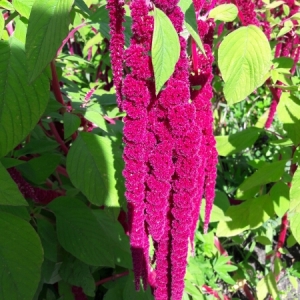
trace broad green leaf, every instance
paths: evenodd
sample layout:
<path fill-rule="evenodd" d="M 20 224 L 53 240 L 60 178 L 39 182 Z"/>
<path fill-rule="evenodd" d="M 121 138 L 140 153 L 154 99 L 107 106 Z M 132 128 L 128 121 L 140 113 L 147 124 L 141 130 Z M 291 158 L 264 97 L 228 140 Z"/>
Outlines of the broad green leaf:
<path fill-rule="evenodd" d="M 58 287 L 60 296 L 61 295 L 63 295 L 63 299 L 60 300 L 75 300 L 74 298 L 74 294 L 72 292 L 72 285 L 69 284 L 62 280 L 58 282 Z"/>
<path fill-rule="evenodd" d="M 0 0 L 0 7 L 8 10 L 13 10 L 14 8 L 12 4 L 7 0 Z"/>
<path fill-rule="evenodd" d="M 294 19 L 296 19 L 294 20 L 300 21 L 300 12 L 296 13 L 289 18 Z"/>
<path fill-rule="evenodd" d="M 6 170 L 0 162 L 0 205 L 22 206 L 27 206 L 28 204 L 24 198 L 19 190 L 17 185 Z"/>
<path fill-rule="evenodd" d="M 218 50 L 218 63 L 223 79 L 225 83 L 224 90 L 225 97 L 229 105 L 242 101 L 258 87 L 264 83 L 266 74 L 269 70 L 271 65 L 271 49 L 268 40 L 262 31 L 256 26 L 251 25 L 246 27 L 240 27 L 225 37 Z"/>
<path fill-rule="evenodd" d="M 127 275 L 127 280 L 126 284 L 124 288 L 123 295 L 123 299 L 145 300 L 152 300 L 153 298 L 150 287 L 148 285 L 148 289 L 146 291 L 142 290 L 140 291 L 136 291 L 133 282 L 134 284 L 134 280 L 133 275 L 131 272 L 128 277 Z"/>
<path fill-rule="evenodd" d="M 288 210 L 290 205 L 289 196 L 290 189 L 289 188 L 286 184 L 281 181 L 279 181 L 271 188 L 270 193 L 270 197 L 272 198 L 274 206 L 275 213 L 276 213 L 278 217 L 282 217 Z"/>
<path fill-rule="evenodd" d="M 25 63 L 26 59 L 25 55 L 24 46 L 20 41 L 12 37 L 7 41 L 0 41 L 0 141 L 0 157 L 5 155 L 22 141 L 27 136 L 37 123 L 44 111 L 48 102 L 49 92 L 49 83 L 47 77 L 43 75 L 35 82 L 29 86 L 27 79 L 27 73 Z"/>
<path fill-rule="evenodd" d="M 218 191 L 216 191 L 215 198 L 212 210 L 210 219 L 210 223 L 212 223 L 222 221 L 230 221 L 231 219 L 227 216 L 225 214 L 226 210 L 230 207 L 230 204 L 228 200 L 227 195 L 222 192 Z M 204 220 L 205 212 L 205 207 L 206 201 L 204 198 L 202 201 L 200 212 L 201 219 Z"/>
<path fill-rule="evenodd" d="M 63 40 L 68 35 L 69 13 L 74 1 L 75 0 L 44 0 L 42 1 L 35 1 L 32 7 L 29 19 L 26 42 L 26 55 L 28 62 L 27 64 L 28 68 L 28 73 L 27 78 L 29 78 L 29 82 L 33 82 L 56 56 L 56 53 L 60 46 Z"/>
<path fill-rule="evenodd" d="M 203 44 L 199 35 L 192 27 L 191 25 L 186 22 L 184 24 L 187 30 L 192 37 L 195 41 L 201 52 L 206 56 L 205 51 Z"/>
<path fill-rule="evenodd" d="M 0 39 L 1 39 L 4 28 L 5 22 L 2 12 L 0 15 Z"/>
<path fill-rule="evenodd" d="M 101 227 L 103 233 L 107 235 L 107 239 L 112 246 L 111 250 L 114 257 L 115 264 L 123 267 L 131 269 L 132 267 L 132 262 L 128 236 L 124 232 L 123 228 L 118 221 L 111 218 L 108 215 L 104 210 L 98 210 L 93 211 L 94 215 L 96 216 L 97 220 Z"/>
<path fill-rule="evenodd" d="M 216 136 L 217 148 L 218 154 L 222 156 L 226 156 L 239 152 L 244 149 L 248 147 L 252 146 L 259 136 L 259 135 L 261 131 L 259 128 L 252 127 L 244 130 L 240 132 L 233 134 L 229 136 Z"/>
<path fill-rule="evenodd" d="M 95 281 L 91 273 L 90 267 L 86 264 L 75 258 L 69 255 L 69 256 L 65 258 L 63 262 L 59 271 L 60 277 L 66 282 L 74 286 L 82 287 L 84 293 L 91 297 L 95 297 L 95 291 L 96 287 L 95 285 Z"/>
<path fill-rule="evenodd" d="M 47 259 L 45 259 L 42 266 L 42 273 L 41 278 L 44 283 L 49 284 L 54 284 L 61 280 L 60 275 L 59 277 L 58 271 L 62 263 L 61 262 L 57 263 L 50 261 Z M 53 298 L 49 298 L 55 300 L 57 299 Z M 47 299 L 49 299 L 48 296 Z"/>
<path fill-rule="evenodd" d="M 268 274 L 260 280 L 257 284 L 257 292 L 258 300 L 262 300 L 266 297 L 269 292 L 275 300 L 276 298 L 277 300 L 278 292 L 279 294 L 274 274 L 271 272 Z"/>
<path fill-rule="evenodd" d="M 88 110 L 84 113 L 84 117 L 89 121 L 95 124 L 101 129 L 107 132 L 108 131 L 107 124 L 104 118 L 103 119 L 103 114 L 102 114 L 98 111 L 97 110 L 93 110 L 93 108 L 88 108 Z"/>
<path fill-rule="evenodd" d="M 7 213 L 12 214 L 29 222 L 31 218 L 30 214 L 29 213 L 28 208 L 24 206 L 18 206 L 4 205 L 0 205 L 0 211 L 3 212 Z"/>
<path fill-rule="evenodd" d="M 185 15 L 185 18 L 184 25 L 189 34 L 190 34 L 195 41 L 201 52 L 206 56 L 203 44 L 199 35 L 198 28 L 194 6 L 191 0 L 180 0 L 179 5 Z M 181 32 L 181 35 L 184 35 L 184 32 Z"/>
<path fill-rule="evenodd" d="M 154 29 L 152 41 L 152 46 L 151 50 L 153 69 L 154 69 L 155 85 L 156 93 L 157 95 L 166 82 L 171 76 L 175 70 L 175 66 L 179 58 L 180 52 L 180 46 L 178 34 L 172 24 L 170 19 L 166 16 L 164 12 L 157 8 L 154 8 Z"/>
<path fill-rule="evenodd" d="M 41 240 L 43 246 L 45 258 L 53 262 L 57 262 L 58 258 L 57 256 L 58 254 L 58 242 L 56 233 L 53 224 L 51 224 L 48 220 L 42 219 L 38 219 L 37 222 L 37 230 Z"/>
<path fill-rule="evenodd" d="M 65 112 L 63 117 L 64 127 L 64 138 L 66 139 L 72 135 L 78 128 L 80 125 L 81 121 L 79 117 L 77 115 Z"/>
<path fill-rule="evenodd" d="M 277 34 L 277 38 L 278 38 L 285 35 L 286 33 L 290 32 L 293 28 L 293 24 L 285 23 L 284 22 L 284 27 L 280 29 L 279 33 Z"/>
<path fill-rule="evenodd" d="M 246 230 L 250 229 L 254 229 L 259 227 L 274 215 L 273 200 L 267 195 L 265 195 L 254 199 L 248 200 L 240 204 L 235 206 L 231 206 L 226 212 L 226 216 L 230 217 L 232 221 L 220 221 L 218 225 L 216 234 L 220 237 L 225 237 L 234 236 Z"/>
<path fill-rule="evenodd" d="M 31 181 L 36 184 L 40 184 L 44 183 L 49 176 L 53 173 L 60 162 L 60 155 L 53 153 L 48 153 L 32 159 L 25 164 L 20 165 L 18 168 L 24 175 L 27 178 Z"/>
<path fill-rule="evenodd" d="M 236 195 L 238 198 L 242 198 L 244 193 L 248 190 L 257 186 L 261 186 L 271 182 L 275 182 L 279 180 L 283 174 L 285 166 L 287 162 L 287 160 L 280 160 L 282 161 L 278 161 L 271 163 L 266 164 L 255 172 L 255 173 L 246 179 L 239 187 L 237 191 Z"/>
<path fill-rule="evenodd" d="M 47 206 L 53 211 L 56 217 L 56 226 L 58 239 L 62 247 L 74 256 L 86 264 L 94 266 L 114 266 L 114 259 L 110 247 L 110 245 L 104 232 L 90 209 L 82 202 L 76 198 L 66 197 L 58 197 Z"/>
<path fill-rule="evenodd" d="M 8 213 L 0 212 L 0 299 L 13 299 L 32 300 L 40 280 L 41 271 L 41 267 L 43 259 L 43 250 L 38 236 L 34 229 L 27 221 Z"/>
<path fill-rule="evenodd" d="M 12 3 L 17 12 L 22 16 L 23 16 L 28 19 L 30 14 L 30 12 L 34 2 L 43 2 L 39 0 L 25 0 L 27 1 L 21 0 L 13 0 Z"/>
<path fill-rule="evenodd" d="M 278 104 L 277 108 L 277 112 L 279 120 L 283 123 L 283 127 L 287 132 L 288 136 L 294 143 L 295 144 L 299 144 L 300 142 L 300 101 L 298 98 L 287 92 L 283 92 L 280 98 L 279 104 Z"/>
<path fill-rule="evenodd" d="M 85 0 L 75 0 L 75 6 L 79 7 L 78 8 L 89 16 L 90 15 L 90 11 L 87 5 L 84 1 Z"/>
<path fill-rule="evenodd" d="M 285 3 L 284 1 L 278 0 L 280 1 L 275 1 L 267 5 L 266 6 L 267 9 L 273 9 L 280 6 L 281 5 Z"/>
<path fill-rule="evenodd" d="M 123 199 L 124 184 L 122 175 L 120 173 L 123 168 L 123 162 L 120 151 L 108 137 L 103 137 L 90 133 L 80 133 L 70 150 L 67 157 L 67 170 L 73 184 L 88 198 L 90 202 L 96 205 L 102 205 L 118 207 L 120 206 L 120 199 Z"/>
<path fill-rule="evenodd" d="M 268 238 L 265 236 L 257 236 L 255 239 L 255 241 L 261 244 L 266 246 L 268 245 L 272 245 L 272 243 L 269 238 Z"/>
<path fill-rule="evenodd" d="M 19 149 L 14 152 L 15 156 L 18 157 L 29 154 L 41 154 L 47 152 L 51 152 L 55 149 L 59 147 L 59 144 L 54 140 L 43 136 L 38 139 L 31 139 L 23 148 Z"/>
<path fill-rule="evenodd" d="M 299 213 L 300 215 L 300 174 L 300 170 L 298 167 L 294 174 L 292 179 L 290 191 L 290 212 L 293 213 Z"/>
<path fill-rule="evenodd" d="M 212 9 L 209 13 L 209 14 L 208 18 L 212 18 L 216 21 L 219 20 L 225 22 L 230 22 L 234 21 L 238 14 L 238 10 L 236 6 L 233 4 L 221 4 Z"/>
<path fill-rule="evenodd" d="M 23 22 L 22 18 L 18 18 L 15 22 L 15 29 L 13 35 L 14 37 L 24 44 L 25 44 L 26 40 L 27 26 L 28 25 Z"/>

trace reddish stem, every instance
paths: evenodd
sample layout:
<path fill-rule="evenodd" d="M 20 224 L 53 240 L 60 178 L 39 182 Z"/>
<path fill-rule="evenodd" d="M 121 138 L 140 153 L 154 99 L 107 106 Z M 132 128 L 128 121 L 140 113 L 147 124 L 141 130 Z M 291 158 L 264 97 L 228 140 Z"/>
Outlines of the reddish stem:
<path fill-rule="evenodd" d="M 63 101 L 63 96 L 62 96 L 60 88 L 57 74 L 56 69 L 55 62 L 54 60 L 49 64 L 51 65 L 52 79 L 52 84 L 51 82 L 53 92 L 55 96 L 56 100 L 64 106 L 65 106 L 64 99 Z"/>
<path fill-rule="evenodd" d="M 96 282 L 96 286 L 98 286 L 103 284 L 107 282 L 115 280 L 121 277 L 127 276 L 129 273 L 129 271 L 125 271 L 125 272 L 118 274 L 116 274 L 107 278 L 103 279 L 100 280 Z"/>
<path fill-rule="evenodd" d="M 56 128 L 54 123 L 52 122 L 48 124 L 50 125 L 49 126 L 57 142 L 60 144 L 61 148 L 65 154 L 68 154 L 68 149 L 64 142 L 61 138 Z"/>
<path fill-rule="evenodd" d="M 218 249 L 219 253 L 223 256 L 228 256 L 228 254 L 226 250 L 224 249 L 217 236 L 214 236 L 214 244 L 217 249 Z M 229 260 L 228 264 L 232 263 Z"/>
<path fill-rule="evenodd" d="M 248 284 L 245 283 L 243 286 L 243 289 L 246 296 L 248 300 L 255 300 L 255 299 L 252 294 L 249 288 Z"/>
<path fill-rule="evenodd" d="M 196 43 L 193 39 L 192 42 L 192 46 L 191 44 L 192 50 L 192 55 L 193 69 L 195 74 L 198 74 L 198 68 L 199 68 L 198 64 L 198 60 L 197 47 Z"/>
<path fill-rule="evenodd" d="M 59 165 L 56 169 L 57 172 L 68 178 L 69 178 L 69 176 L 66 169 L 63 167 Z"/>
<path fill-rule="evenodd" d="M 68 36 L 63 40 L 62 44 L 58 50 L 57 52 L 57 56 L 59 55 L 65 45 L 68 41 L 70 39 L 74 36 L 75 32 L 79 30 L 81 28 L 87 25 L 86 23 L 83 23 L 79 25 L 69 32 Z"/>
<path fill-rule="evenodd" d="M 276 249 L 276 257 L 280 258 L 281 256 L 280 249 L 283 248 L 285 242 L 288 226 L 288 224 L 287 213 L 282 217 L 281 222 L 281 227 L 278 241 Z"/>
<path fill-rule="evenodd" d="M 206 292 L 207 293 L 210 295 L 214 296 L 217 299 L 221 299 L 217 291 L 214 290 L 210 287 L 206 285 L 203 285 L 202 287 Z M 228 299 L 230 298 L 225 295 L 223 295 L 223 299 L 226 300 L 230 300 Z"/>

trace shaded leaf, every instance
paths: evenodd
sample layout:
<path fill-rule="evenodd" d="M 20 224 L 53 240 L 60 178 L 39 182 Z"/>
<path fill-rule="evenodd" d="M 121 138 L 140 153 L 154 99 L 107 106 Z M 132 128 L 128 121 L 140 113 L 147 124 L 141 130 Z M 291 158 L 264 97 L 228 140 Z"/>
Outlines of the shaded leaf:
<path fill-rule="evenodd" d="M 74 256 L 87 264 L 94 266 L 114 266 L 114 259 L 106 236 L 91 210 L 82 202 L 76 198 L 66 197 L 58 197 L 47 206 L 54 212 L 56 217 L 57 235 L 59 241 L 63 248 Z"/>
<path fill-rule="evenodd" d="M 34 127 L 45 110 L 48 101 L 49 93 L 49 82 L 45 75 L 41 75 L 37 81 L 30 85 L 27 81 L 28 76 L 25 63 L 26 59 L 25 57 L 24 46 L 20 41 L 13 37 L 6 41 L 0 41 L 0 117 L 0 157 L 3 156 L 20 143 L 30 132 Z"/>
<path fill-rule="evenodd" d="M 29 19 L 26 42 L 26 52 L 28 71 L 27 79 L 29 77 L 29 82 L 33 82 L 35 80 L 54 58 L 63 40 L 68 35 L 69 13 L 73 4 L 74 0 L 48 0 L 46 1 L 35 1 L 32 7 Z"/>
<path fill-rule="evenodd" d="M 43 250 L 38 235 L 28 222 L 11 214 L 0 212 L 0 294 L 0 299 L 13 299 L 32 300 L 39 283 L 41 272 L 41 267 L 43 259 Z"/>
<path fill-rule="evenodd" d="M 6 170 L 0 162 L 0 196 L 1 194 L 0 201 L 0 205 L 22 206 L 27 206 L 28 204 L 19 190 L 17 185 Z"/>
<path fill-rule="evenodd" d="M 123 177 L 116 170 L 122 171 L 123 167 L 123 161 L 121 157 L 121 152 L 116 148 L 108 137 L 103 137 L 90 133 L 80 133 L 70 150 L 67 157 L 67 170 L 73 184 L 95 205 L 103 205 L 116 207 L 121 206 L 119 202 L 122 196 L 124 189 Z"/>
<path fill-rule="evenodd" d="M 253 145 L 259 136 L 259 135 L 261 131 L 259 128 L 251 127 L 240 132 L 227 136 L 215 136 L 217 144 L 216 146 L 219 155 L 223 156 L 227 156 L 236 153 Z"/>

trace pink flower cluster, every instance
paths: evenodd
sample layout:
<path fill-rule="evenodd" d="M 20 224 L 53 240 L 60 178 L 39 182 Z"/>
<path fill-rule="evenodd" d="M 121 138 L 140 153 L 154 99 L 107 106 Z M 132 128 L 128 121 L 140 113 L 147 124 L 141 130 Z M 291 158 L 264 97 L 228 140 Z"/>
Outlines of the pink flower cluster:
<path fill-rule="evenodd" d="M 205 230 L 207 230 L 214 192 L 217 158 L 212 127 L 212 115 L 210 101 L 212 97 L 211 83 L 213 58 L 211 52 L 212 34 L 215 24 L 203 22 L 207 30 L 203 35 L 208 58 L 196 51 L 196 58 L 202 75 L 190 76 L 190 62 L 187 56 L 187 43 L 180 33 L 183 28 L 184 15 L 178 5 L 178 0 L 157 0 L 150 4 L 143 0 L 135 0 L 130 3 L 133 34 L 129 48 L 124 52 L 124 65 L 129 72 L 124 78 L 122 84 L 122 107 L 127 114 L 124 120 L 124 155 L 125 167 L 123 174 L 125 178 L 126 196 L 128 204 L 129 231 L 136 289 L 140 288 L 141 278 L 145 289 L 149 283 L 154 290 L 155 300 L 171 299 L 176 300 L 182 299 L 189 243 L 193 241 L 203 194 L 207 198 Z M 177 32 L 181 48 L 180 55 L 173 74 L 160 93 L 156 97 L 154 78 L 150 55 L 154 21 L 149 12 L 153 4 L 164 12 L 168 16 Z M 154 257 L 149 258 L 149 239 L 151 235 L 155 250 Z M 202 85 L 201 89 L 195 92 L 190 85 Z M 157 266 L 152 270 L 153 263 Z"/>
<path fill-rule="evenodd" d="M 56 191 L 52 190 L 47 190 L 36 187 L 31 186 L 22 176 L 17 169 L 13 168 L 9 168 L 8 171 L 11 177 L 16 183 L 20 191 L 24 197 L 24 198 L 28 198 L 39 204 L 41 204 L 45 205 L 49 203 L 56 198 L 62 195 Z"/>
<path fill-rule="evenodd" d="M 122 109 L 121 105 L 122 101 L 122 93 L 121 95 L 123 72 L 123 65 L 124 47 L 125 41 L 124 32 L 124 28 L 123 26 L 125 11 L 123 6 L 125 1 L 121 0 L 108 0 L 106 6 L 109 12 L 110 24 L 109 22 L 110 28 L 110 36 L 111 34 L 110 44 L 111 64 L 114 77 L 114 82 L 116 93 L 117 103 L 120 109 Z"/>

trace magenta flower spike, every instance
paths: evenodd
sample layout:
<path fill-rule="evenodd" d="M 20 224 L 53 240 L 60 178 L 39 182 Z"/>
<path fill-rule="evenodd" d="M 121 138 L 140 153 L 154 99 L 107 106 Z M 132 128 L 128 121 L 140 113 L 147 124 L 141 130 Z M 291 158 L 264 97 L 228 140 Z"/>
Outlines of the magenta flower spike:
<path fill-rule="evenodd" d="M 122 94 L 121 92 L 122 88 L 123 68 L 124 50 L 125 40 L 124 33 L 124 29 L 123 25 L 125 12 L 124 7 L 124 0 L 108 0 L 106 6 L 109 12 L 109 16 L 110 22 L 109 21 L 111 38 L 110 41 L 110 46 L 111 64 L 112 68 L 114 85 L 116 90 L 116 95 L 118 107 L 122 110 Z"/>

